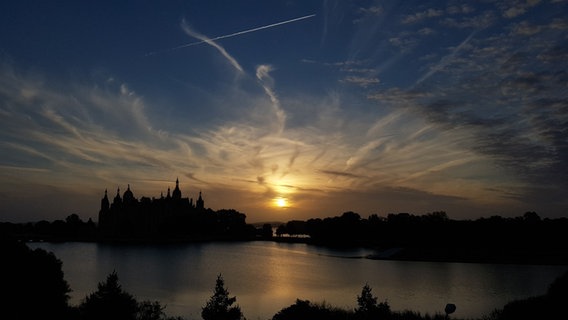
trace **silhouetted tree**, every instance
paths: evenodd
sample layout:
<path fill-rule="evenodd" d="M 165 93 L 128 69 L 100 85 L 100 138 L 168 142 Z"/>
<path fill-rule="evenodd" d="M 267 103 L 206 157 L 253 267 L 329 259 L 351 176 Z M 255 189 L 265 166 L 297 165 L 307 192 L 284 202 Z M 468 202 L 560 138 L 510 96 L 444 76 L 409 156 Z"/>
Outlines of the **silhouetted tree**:
<path fill-rule="evenodd" d="M 305 234 L 307 234 L 306 222 L 298 220 L 293 220 L 286 223 L 286 233 L 287 233 L 291 236 Z"/>
<path fill-rule="evenodd" d="M 203 307 L 201 315 L 204 320 L 235 320 L 242 319 L 243 315 L 239 306 L 232 306 L 236 301 L 236 297 L 229 297 L 229 293 L 224 285 L 224 281 L 220 273 L 217 278 L 214 293 L 204 307 Z"/>
<path fill-rule="evenodd" d="M 162 311 L 165 309 L 159 302 L 155 301 L 154 302 L 148 301 L 144 301 L 138 304 L 137 316 L 137 320 L 159 320 L 164 318 L 166 314 Z"/>
<path fill-rule="evenodd" d="M 273 237 L 273 233 L 272 226 L 271 224 L 264 224 L 262 227 L 261 236 L 264 238 L 269 239 Z"/>
<path fill-rule="evenodd" d="M 357 296 L 358 307 L 356 310 L 356 314 L 359 319 L 378 319 L 383 318 L 391 314 L 390 307 L 386 301 L 381 303 L 377 303 L 377 297 L 373 296 L 372 292 L 372 288 L 367 284 L 365 284 L 362 289 L 361 294 Z"/>
<path fill-rule="evenodd" d="M 164 311 L 166 307 L 161 305 L 158 301 L 143 301 L 138 303 L 138 307 L 136 319 L 139 320 L 184 320 L 180 317 L 170 317 L 166 315 Z"/>
<path fill-rule="evenodd" d="M 527 212 L 523 215 L 523 219 L 528 222 L 531 223 L 536 223 L 541 221 L 541 219 L 539 215 L 535 212 Z"/>
<path fill-rule="evenodd" d="M 320 320 L 318 319 L 333 320 L 342 320 L 351 319 L 352 313 L 348 311 L 337 308 L 334 308 L 325 304 L 316 304 L 312 303 L 308 300 L 303 300 L 297 299 L 294 304 L 281 310 L 273 316 L 272 320 L 288 320 L 309 319 Z"/>
<path fill-rule="evenodd" d="M 2 300 L 1 316 L 5 319 L 63 319 L 69 316 L 69 308 L 67 303 L 69 296 L 70 289 L 64 278 L 61 261 L 56 258 L 53 254 L 41 249 L 30 250 L 25 244 L 5 239 L 0 239 L 0 250 L 3 260 L 0 264 L 0 284 Z"/>
<path fill-rule="evenodd" d="M 288 233 L 287 232 L 286 227 L 286 225 L 280 225 L 277 227 L 276 234 L 279 238 L 280 237 L 284 234 Z"/>
<path fill-rule="evenodd" d="M 122 290 L 121 286 L 118 282 L 118 277 L 115 271 L 108 276 L 106 281 L 98 284 L 98 290 L 86 297 L 79 307 L 82 317 L 87 320 L 111 319 L 122 320 L 136 320 L 138 308 L 138 304 L 132 295 Z"/>
<path fill-rule="evenodd" d="M 374 308 L 377 304 L 377 297 L 372 296 L 372 288 L 367 284 L 365 284 L 362 289 L 361 295 L 358 295 L 357 298 L 358 307 L 357 311 L 365 313 L 368 312 Z"/>

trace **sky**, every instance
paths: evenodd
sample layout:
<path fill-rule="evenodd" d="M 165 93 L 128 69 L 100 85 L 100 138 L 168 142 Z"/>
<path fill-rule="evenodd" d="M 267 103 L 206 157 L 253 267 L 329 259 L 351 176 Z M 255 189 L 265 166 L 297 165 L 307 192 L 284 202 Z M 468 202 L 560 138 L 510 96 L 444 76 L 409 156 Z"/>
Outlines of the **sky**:
<path fill-rule="evenodd" d="M 136 197 L 158 197 L 179 180 L 183 196 L 196 199 L 201 190 L 206 206 L 216 210 L 230 207 L 246 214 L 248 222 L 279 221 L 335 216 L 351 210 L 366 218 L 369 214 L 446 212 L 452 219 L 474 219 L 493 215 L 518 216 L 529 210 L 550 218 L 568 216 L 568 1 L 554 0 L 416 1 L 176 1 L 1 1 L 0 7 L 0 221 L 19 222 L 62 219 L 73 212 L 96 221 L 105 188 L 111 197 L 129 186 Z"/>

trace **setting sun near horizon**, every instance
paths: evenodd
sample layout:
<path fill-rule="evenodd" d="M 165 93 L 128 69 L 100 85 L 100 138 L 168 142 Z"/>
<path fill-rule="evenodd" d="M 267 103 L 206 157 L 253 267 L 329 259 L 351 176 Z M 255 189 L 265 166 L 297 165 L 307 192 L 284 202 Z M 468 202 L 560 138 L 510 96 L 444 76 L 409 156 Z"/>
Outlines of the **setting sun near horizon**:
<path fill-rule="evenodd" d="M 273 200 L 273 205 L 279 208 L 284 208 L 288 207 L 288 199 L 287 199 L 283 197 L 278 197 L 274 199 Z"/>
<path fill-rule="evenodd" d="M 297 220 L 331 217 L 351 210 L 363 216 L 401 212 L 420 214 L 444 210 L 453 218 L 468 219 L 497 214 L 512 217 L 534 209 L 548 218 L 566 217 L 568 182 L 567 80 L 568 60 L 568 1 L 406 1 L 403 7 L 395 0 L 367 1 L 183 1 L 137 2 L 135 7 L 104 0 L 84 2 L 0 1 L 0 176 L 0 221 L 23 222 L 60 219 L 71 213 L 96 221 L 104 188 L 125 190 L 129 182 L 135 195 L 167 196 L 179 176 L 182 191 L 195 199 L 201 190 L 207 206 L 214 210 L 230 207 L 246 214 L 248 222 L 272 221 L 271 215 Z"/>

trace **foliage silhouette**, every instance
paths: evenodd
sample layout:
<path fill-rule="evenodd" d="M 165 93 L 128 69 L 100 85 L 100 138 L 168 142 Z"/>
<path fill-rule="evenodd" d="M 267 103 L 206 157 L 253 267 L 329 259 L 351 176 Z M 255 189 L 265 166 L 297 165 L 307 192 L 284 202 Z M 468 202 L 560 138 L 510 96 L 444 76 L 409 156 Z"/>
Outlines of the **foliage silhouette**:
<path fill-rule="evenodd" d="M 159 302 L 155 301 L 154 302 L 148 301 L 144 301 L 139 303 L 137 313 L 138 314 L 137 319 L 140 320 L 144 319 L 145 320 L 159 320 L 165 318 L 164 308 Z"/>
<path fill-rule="evenodd" d="M 357 311 L 361 313 L 367 313 L 369 312 L 377 306 L 377 297 L 373 296 L 372 291 L 371 293 L 372 289 L 368 284 L 365 284 L 363 288 L 360 297 L 358 294 L 357 299 L 358 307 Z"/>
<path fill-rule="evenodd" d="M 79 307 L 82 317 L 87 320 L 104 319 L 109 319 L 136 320 L 138 308 L 138 303 L 132 295 L 122 290 L 121 286 L 118 282 L 118 274 L 114 272 L 107 276 L 106 281 L 98 284 L 98 289 L 86 297 Z"/>
<path fill-rule="evenodd" d="M 316 320 L 320 319 L 333 320 L 343 320 L 352 318 L 352 312 L 337 308 L 332 307 L 323 303 L 321 304 L 315 304 L 307 300 L 303 300 L 297 299 L 294 304 L 281 310 L 273 316 L 272 320 L 287 320 L 308 319 L 312 319 Z"/>
<path fill-rule="evenodd" d="M 385 218 L 374 214 L 365 219 L 355 212 L 345 212 L 341 216 L 312 219 L 305 221 L 291 221 L 278 227 L 276 233 L 278 237 L 287 234 L 292 236 L 300 234 L 308 235 L 306 242 L 323 245 L 338 246 L 367 246 L 386 250 L 393 248 L 400 249 L 386 257 L 378 254 L 377 258 L 385 258 L 405 260 L 454 261 L 475 262 L 549 264 L 568 264 L 568 235 L 565 231 L 568 227 L 568 218 L 542 219 L 534 212 L 527 212 L 522 216 L 510 218 L 495 216 L 473 220 L 451 220 L 443 210 L 419 216 L 407 213 L 388 214 Z"/>
<path fill-rule="evenodd" d="M 232 306 L 236 301 L 236 297 L 229 297 L 229 291 L 225 288 L 223 279 L 220 273 L 217 278 L 214 293 L 203 308 L 201 315 L 204 320 L 234 320 L 243 319 L 243 315 L 239 306 Z"/>
<path fill-rule="evenodd" d="M 183 320 L 183 317 L 173 317 L 167 316 L 164 311 L 166 307 L 162 306 L 158 301 L 143 301 L 138 303 L 137 320 Z"/>
<path fill-rule="evenodd" d="M 164 312 L 165 307 L 156 301 L 145 301 L 139 302 L 129 293 L 123 290 L 119 283 L 117 273 L 113 272 L 107 276 L 106 281 L 98 284 L 98 289 L 86 297 L 79 307 L 80 317 L 85 320 L 103 319 L 144 320 L 171 320 L 182 319 L 169 317 Z"/>
<path fill-rule="evenodd" d="M 392 312 L 387 302 L 377 303 L 377 298 L 372 295 L 372 290 L 370 286 L 366 284 L 363 288 L 361 294 L 357 296 L 358 309 L 348 310 L 331 306 L 324 303 L 313 303 L 308 300 L 303 300 L 297 299 L 294 304 L 281 310 L 273 316 L 272 320 L 322 319 L 329 320 L 365 320 L 369 319 L 386 320 L 439 320 L 446 319 L 444 315 L 438 314 L 431 316 L 427 314 L 423 316 L 419 313 L 411 311 Z"/>
<path fill-rule="evenodd" d="M 539 319 L 568 319 L 568 311 L 566 308 L 566 303 L 568 295 L 568 271 L 558 278 L 550 285 L 546 294 L 541 296 L 531 297 L 526 299 L 513 301 L 508 303 L 501 310 L 496 310 L 489 316 L 484 319 L 489 320 L 510 320 Z"/>
<path fill-rule="evenodd" d="M 40 249 L 31 250 L 24 244 L 6 239 L 0 239 L 0 252 L 2 252 L 3 260 L 1 264 L 0 279 L 2 295 L 2 318 L 11 319 L 31 319 L 52 318 L 64 319 L 70 317 L 70 311 L 68 307 L 68 302 L 70 289 L 64 278 L 61 261 L 52 254 Z"/>
<path fill-rule="evenodd" d="M 377 297 L 373 296 L 372 292 L 372 288 L 367 284 L 365 284 L 362 289 L 361 295 L 358 295 L 357 298 L 358 307 L 355 311 L 358 319 L 376 319 L 383 318 L 387 316 L 391 313 L 390 307 L 386 301 L 385 302 L 377 303 Z"/>

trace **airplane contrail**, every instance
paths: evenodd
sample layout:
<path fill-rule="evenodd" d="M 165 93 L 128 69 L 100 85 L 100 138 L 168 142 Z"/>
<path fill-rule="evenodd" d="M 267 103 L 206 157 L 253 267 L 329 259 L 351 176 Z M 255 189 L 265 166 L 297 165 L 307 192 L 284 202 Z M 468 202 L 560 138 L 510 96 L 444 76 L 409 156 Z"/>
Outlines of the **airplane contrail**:
<path fill-rule="evenodd" d="M 184 48 L 201 44 L 208 42 L 237 36 L 266 29 L 286 24 L 306 19 L 316 16 L 316 14 L 308 15 L 292 19 L 271 24 L 241 31 L 233 33 L 212 38 L 207 40 L 203 40 L 195 42 L 185 44 L 178 46 L 165 50 L 157 52 L 151 52 L 146 54 L 146 56 L 154 55 L 160 53 L 168 52 Z"/>

